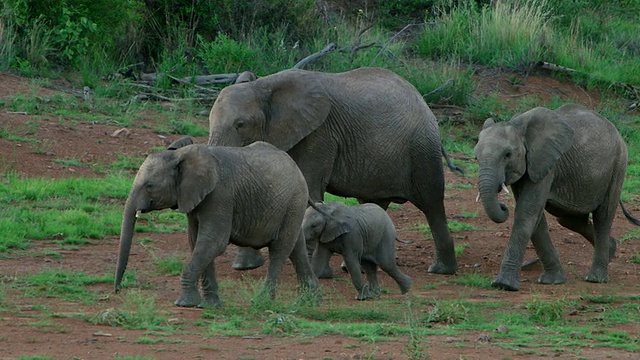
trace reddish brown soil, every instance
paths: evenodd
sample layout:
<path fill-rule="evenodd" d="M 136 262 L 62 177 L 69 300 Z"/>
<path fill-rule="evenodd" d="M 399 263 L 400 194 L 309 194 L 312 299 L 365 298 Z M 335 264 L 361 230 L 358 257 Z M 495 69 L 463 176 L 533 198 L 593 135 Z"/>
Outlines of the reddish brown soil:
<path fill-rule="evenodd" d="M 92 305 L 62 302 L 58 299 L 13 297 L 8 285 L 0 294 L 0 301 L 15 311 L 0 312 L 0 360 L 29 355 L 47 356 L 56 359 L 111 359 L 123 356 L 146 356 L 159 359 L 203 358 L 208 359 L 364 359 L 397 359 L 408 358 L 403 352 L 408 341 L 406 337 L 395 341 L 369 342 L 341 336 L 304 337 L 294 336 L 277 337 L 259 334 L 242 337 L 219 337 L 206 335 L 194 324 L 202 318 L 203 310 L 172 307 L 178 292 L 179 278 L 156 275 L 152 256 L 171 254 L 186 256 L 187 246 L 184 233 L 171 234 L 137 234 L 136 238 L 151 237 L 154 241 L 150 247 L 134 246 L 129 264 L 137 272 L 139 282 L 154 288 L 142 290 L 157 295 L 157 305 L 174 321 L 185 328 L 173 337 L 181 343 L 137 344 L 134 340 L 147 335 L 146 331 L 92 324 L 81 317 L 121 305 L 122 297 L 113 294 L 110 284 L 94 285 L 91 290 L 102 295 L 102 301 Z M 488 299 L 520 305 L 535 297 L 547 299 L 576 298 L 587 295 L 639 295 L 640 265 L 629 260 L 640 251 L 640 245 L 636 239 L 619 244 L 617 256 L 609 266 L 611 281 L 607 284 L 592 284 L 582 281 L 591 263 L 592 247 L 579 236 L 562 228 L 553 220 L 549 220 L 551 233 L 569 279 L 566 284 L 553 287 L 536 284 L 542 268 L 538 265 L 522 271 L 520 292 L 506 292 L 468 287 L 448 283 L 454 277 L 428 274 L 427 269 L 433 258 L 434 248 L 414 226 L 425 222 L 423 215 L 410 204 L 389 211 L 401 237 L 412 244 L 398 243 L 398 258 L 402 270 L 413 278 L 413 287 L 408 296 L 429 299 Z M 117 154 L 142 157 L 155 146 L 164 146 L 166 140 L 149 129 L 132 128 L 129 136 L 111 137 L 118 127 L 80 123 L 73 124 L 48 117 L 11 113 L 7 107 L 0 107 L 0 127 L 20 135 L 27 133 L 29 120 L 42 120 L 33 137 L 40 139 L 47 149 L 36 151 L 34 143 L 0 140 L 3 171 L 12 170 L 23 176 L 55 178 L 74 176 L 102 176 L 93 170 L 117 161 Z M 447 173 L 446 207 L 448 217 L 478 227 L 481 231 L 463 231 L 453 234 L 457 243 L 469 246 L 458 259 L 460 274 L 478 273 L 494 276 L 498 271 L 511 223 L 495 224 L 484 215 L 481 205 L 475 202 L 475 178 L 465 178 Z M 62 250 L 54 242 L 38 241 L 23 253 L 0 259 L 0 278 L 4 287 L 18 277 L 46 269 L 60 269 L 100 275 L 114 271 L 118 241 L 117 237 L 110 237 L 74 250 Z M 554 95 L 594 107 L 600 99 L 596 94 L 548 77 L 530 76 L 515 85 L 511 74 L 482 74 L 481 93 L 496 92 L 507 104 L 522 94 L 537 95 L 542 103 Z M 445 335 L 425 338 L 430 359 L 475 359 L 538 358 L 523 351 L 498 346 L 499 338 L 488 342 L 478 341 L 481 332 L 466 331 L 459 334 L 453 343 Z M 605 359 L 637 359 L 640 354 L 621 350 L 587 346 L 577 349 L 553 350 L 546 353 L 565 358 Z M 232 246 L 217 261 L 218 280 L 231 282 L 262 278 L 265 268 L 244 272 L 233 271 L 230 266 L 237 250 Z M 32 87 L 27 80 L 0 72 L 0 98 L 5 100 L 16 94 L 38 93 L 44 96 L 54 91 Z M 337 279 L 321 281 L 326 298 L 337 297 L 353 299 L 354 291 L 347 277 L 338 270 L 340 259 L 333 256 L 332 263 Z M 613 234 L 618 238 L 633 229 L 620 212 L 615 219 Z M 401 301 L 405 298 L 385 273 L 380 276 L 390 292 L 383 295 Z M 639 324 L 623 325 L 619 330 L 636 336 L 629 341 L 638 342 Z M 295 277 L 289 266 L 281 278 L 282 286 L 293 286 Z M 82 167 L 61 164 L 53 159 L 81 159 Z M 640 217 L 639 203 L 631 202 L 627 207 Z M 45 256 L 47 248 L 57 252 L 61 257 Z M 460 216 L 477 211 L 478 216 L 465 218 Z M 423 314 L 429 309 L 413 308 L 416 313 Z M 526 258 L 534 257 L 533 249 L 528 248 Z M 505 196 L 506 203 L 513 208 L 513 200 Z M 206 124 L 206 118 L 197 118 L 199 122 Z M 454 161 L 463 155 L 453 153 Z M 43 317 L 48 324 L 37 324 Z M 51 312 L 60 316 L 42 316 Z M 361 306 L 374 306 L 369 301 Z"/>

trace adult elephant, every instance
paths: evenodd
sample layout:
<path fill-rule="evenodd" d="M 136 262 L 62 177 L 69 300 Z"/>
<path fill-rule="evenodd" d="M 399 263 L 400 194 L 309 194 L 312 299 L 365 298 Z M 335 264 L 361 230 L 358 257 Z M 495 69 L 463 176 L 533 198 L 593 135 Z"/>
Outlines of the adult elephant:
<path fill-rule="evenodd" d="M 584 236 L 595 248 L 591 268 L 586 277 L 586 281 L 599 283 L 608 281 L 608 265 L 615 252 L 616 242 L 610 235 L 615 212 L 619 202 L 626 217 L 636 225 L 640 223 L 625 210 L 620 201 L 620 196 L 626 170 L 627 158 L 626 146 L 613 124 L 598 114 L 579 105 L 569 104 L 554 110 L 538 107 L 516 116 L 507 122 L 494 124 L 492 120 L 486 120 L 475 148 L 475 154 L 479 164 L 478 186 L 484 209 L 489 218 L 498 223 L 505 222 L 509 214 L 507 207 L 497 201 L 497 193 L 506 186 L 511 186 L 516 200 L 515 214 L 510 239 L 504 254 L 500 270 L 493 283 L 494 287 L 507 290 L 519 290 L 519 268 L 530 238 L 545 270 L 538 281 L 544 284 L 558 284 L 566 282 L 566 276 L 550 238 L 544 210 L 556 217 L 561 225 Z"/>
<path fill-rule="evenodd" d="M 354 197 L 363 202 L 374 202 L 386 209 L 390 202 L 411 202 L 425 214 L 435 241 L 435 259 L 428 272 L 453 275 L 457 270 L 453 241 L 447 227 L 444 203 L 444 181 L 441 145 L 437 120 L 418 91 L 407 81 L 390 71 L 379 68 L 362 68 L 341 73 L 325 73 L 300 70 L 286 70 L 248 82 L 229 86 L 221 91 L 210 112 L 210 145 L 242 146 L 257 140 L 266 141 L 287 152 L 297 163 L 305 178 L 312 201 L 322 201 L 325 191 L 339 196 Z M 260 266 L 264 260 L 256 252 L 242 248 L 233 268 L 239 269 Z M 320 277 L 330 277 L 330 268 L 326 267 Z"/>
<path fill-rule="evenodd" d="M 181 294 L 176 302 L 177 306 L 220 305 L 214 263 L 214 259 L 223 253 L 229 242 L 241 246 L 257 248 L 268 247 L 270 258 L 266 288 L 274 297 L 276 282 L 288 257 L 293 262 L 300 284 L 312 290 L 317 288 L 317 280 L 310 266 L 301 227 L 308 200 L 308 193 L 305 180 L 292 159 L 284 152 L 267 143 L 258 142 L 245 147 L 214 147 L 203 144 L 189 145 L 192 141 L 187 138 L 173 143 L 168 150 L 149 155 L 140 168 L 126 202 L 123 217 L 118 260 L 115 278 L 115 289 L 119 289 L 128 260 L 136 219 L 140 213 L 170 208 L 179 210 L 187 214 L 189 243 L 192 251 L 190 261 L 181 274 Z M 202 282 L 203 300 L 198 290 L 198 279 Z"/>

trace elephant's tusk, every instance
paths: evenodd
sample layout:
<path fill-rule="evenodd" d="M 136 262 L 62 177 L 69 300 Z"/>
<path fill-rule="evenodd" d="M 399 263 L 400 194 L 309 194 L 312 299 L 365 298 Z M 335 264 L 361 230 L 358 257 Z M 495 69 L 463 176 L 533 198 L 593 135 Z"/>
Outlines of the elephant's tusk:
<path fill-rule="evenodd" d="M 507 187 L 503 182 L 501 186 L 503 191 L 505 191 L 506 194 L 510 194 L 510 193 Z"/>
<path fill-rule="evenodd" d="M 141 210 L 137 210 L 135 216 L 136 218 L 140 218 L 139 217 L 142 212 Z"/>
<path fill-rule="evenodd" d="M 480 193 L 479 191 L 475 200 L 476 204 L 479 200 L 480 198 Z"/>

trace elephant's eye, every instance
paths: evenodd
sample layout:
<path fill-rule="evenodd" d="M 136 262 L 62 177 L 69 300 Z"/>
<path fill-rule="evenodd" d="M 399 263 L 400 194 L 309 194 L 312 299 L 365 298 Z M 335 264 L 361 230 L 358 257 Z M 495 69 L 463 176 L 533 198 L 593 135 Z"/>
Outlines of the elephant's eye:
<path fill-rule="evenodd" d="M 510 159 L 512 157 L 512 153 L 511 151 L 507 151 L 504 155 L 504 156 L 506 159 Z"/>
<path fill-rule="evenodd" d="M 236 129 L 240 129 L 244 127 L 245 124 L 244 121 L 240 120 L 238 121 L 237 121 L 235 125 Z"/>

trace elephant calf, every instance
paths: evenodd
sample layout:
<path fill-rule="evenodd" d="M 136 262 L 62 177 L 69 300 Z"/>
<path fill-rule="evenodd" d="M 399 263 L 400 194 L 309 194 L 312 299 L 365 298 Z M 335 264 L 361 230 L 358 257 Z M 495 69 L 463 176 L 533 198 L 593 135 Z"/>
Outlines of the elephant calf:
<path fill-rule="evenodd" d="M 505 222 L 508 216 L 508 208 L 497 201 L 497 193 L 507 186 L 511 186 L 516 202 L 514 219 L 510 239 L 504 254 L 500 271 L 493 283 L 494 287 L 507 290 L 519 290 L 519 271 L 528 241 L 531 240 L 544 268 L 544 272 L 538 280 L 544 284 L 561 284 L 567 279 L 550 238 L 544 210 L 556 217 L 561 225 L 584 236 L 595 248 L 591 268 L 587 274 L 586 281 L 600 283 L 608 281 L 608 265 L 615 252 L 616 242 L 610 235 L 613 221 L 618 204 L 622 207 L 624 215 L 635 224 L 640 223 L 623 208 L 620 198 L 627 162 L 627 149 L 623 140 L 613 124 L 598 114 L 581 106 L 570 104 L 554 110 L 538 107 L 516 116 L 507 122 L 494 124 L 492 120 L 486 120 L 475 148 L 475 154 L 479 164 L 479 175 L 478 180 L 480 195 L 486 214 L 495 222 Z"/>
<path fill-rule="evenodd" d="M 370 299 L 380 294 L 380 288 L 377 278 L 377 266 L 390 275 L 398 284 L 402 293 L 406 293 L 411 288 L 411 278 L 399 270 L 396 263 L 395 249 L 396 231 L 394 226 L 386 211 L 379 206 L 371 203 L 354 206 L 347 206 L 341 203 L 316 203 L 311 207 L 307 208 L 302 225 L 303 233 L 307 242 L 314 241 L 316 246 L 312 258 L 312 267 L 314 271 L 321 271 L 333 253 L 342 254 L 352 281 L 358 293 L 355 299 L 360 300 Z M 365 284 L 362 278 L 361 265 L 364 269 L 369 283 Z"/>
<path fill-rule="evenodd" d="M 270 258 L 266 286 L 273 298 L 277 279 L 288 257 L 293 263 L 300 283 L 310 289 L 317 289 L 318 281 L 311 269 L 301 231 L 301 226 L 308 199 L 308 192 L 305 179 L 295 163 L 286 153 L 267 143 L 257 142 L 245 147 L 222 147 L 194 144 L 190 141 L 180 140 L 170 146 L 168 150 L 150 155 L 140 167 L 125 206 L 121 231 L 119 256 L 116 271 L 115 286 L 118 291 L 128 260 L 136 218 L 140 213 L 169 208 L 176 209 L 187 214 L 189 243 L 192 251 L 191 257 L 181 276 L 181 294 L 175 305 L 182 306 L 197 306 L 203 302 L 197 287 L 200 278 L 204 297 L 203 305 L 220 305 L 215 272 L 214 259 L 223 253 L 229 243 L 257 249 L 268 246 Z"/>

